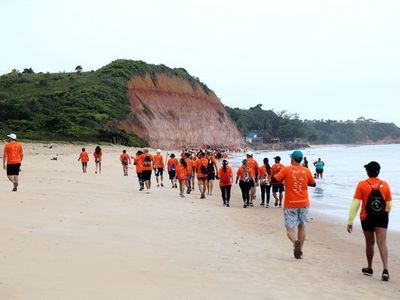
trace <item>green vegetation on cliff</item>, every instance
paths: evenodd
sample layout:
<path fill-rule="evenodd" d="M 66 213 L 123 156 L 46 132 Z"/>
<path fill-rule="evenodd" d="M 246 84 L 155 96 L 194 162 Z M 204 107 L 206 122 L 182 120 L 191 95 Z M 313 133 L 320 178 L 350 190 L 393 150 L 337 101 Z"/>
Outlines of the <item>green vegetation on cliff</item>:
<path fill-rule="evenodd" d="M 59 140 L 103 141 L 131 145 L 146 145 L 146 141 L 142 140 L 135 135 L 126 133 L 118 128 L 118 123 L 127 118 L 131 111 L 127 93 L 127 81 L 133 77 L 150 74 L 155 84 L 157 79 L 155 73 L 161 73 L 186 79 L 194 87 L 199 83 L 208 94 L 210 90 L 199 79 L 190 76 L 184 68 L 171 69 L 163 65 L 152 65 L 141 61 L 123 60 L 117 60 L 95 71 L 83 72 L 81 66 L 75 67 L 76 73 L 35 73 L 30 67 L 21 72 L 14 70 L 7 74 L 0 76 L 0 127 L 3 132 L 15 131 L 22 139 Z"/>
<path fill-rule="evenodd" d="M 360 117 L 355 121 L 314 120 L 300 120 L 296 114 L 290 114 L 286 112 L 275 112 L 272 110 L 264 110 L 260 104 L 248 109 L 243 109 L 226 107 L 226 109 L 239 128 L 243 135 L 247 135 L 251 132 L 257 132 L 258 135 L 263 137 L 265 144 L 275 140 L 286 141 L 302 140 L 306 142 L 318 144 L 345 144 L 358 143 L 377 142 L 385 140 L 400 140 L 400 128 L 392 123 L 382 123 Z"/>

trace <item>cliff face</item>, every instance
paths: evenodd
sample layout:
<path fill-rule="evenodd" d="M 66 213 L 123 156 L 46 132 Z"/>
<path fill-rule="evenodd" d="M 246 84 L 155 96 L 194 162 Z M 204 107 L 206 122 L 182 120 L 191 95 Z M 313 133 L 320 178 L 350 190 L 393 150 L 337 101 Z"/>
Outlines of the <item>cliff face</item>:
<path fill-rule="evenodd" d="M 202 147 L 207 145 L 216 146 L 239 146 L 243 144 L 242 138 L 240 133 L 215 94 L 211 91 L 206 91 L 199 83 L 178 77 L 159 73 L 154 73 L 141 76 L 134 76 L 128 83 L 128 95 L 131 106 L 131 114 L 128 119 L 120 123 L 120 127 L 129 133 L 134 133 L 148 141 L 152 147 L 163 148 L 178 148 L 187 146 Z"/>

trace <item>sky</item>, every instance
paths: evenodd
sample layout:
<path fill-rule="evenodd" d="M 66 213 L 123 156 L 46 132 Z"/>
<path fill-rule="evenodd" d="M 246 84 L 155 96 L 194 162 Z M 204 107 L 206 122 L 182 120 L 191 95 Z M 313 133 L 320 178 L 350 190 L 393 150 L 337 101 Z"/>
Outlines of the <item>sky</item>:
<path fill-rule="evenodd" d="M 36 72 L 46 72 L 73 71 L 78 64 L 86 70 L 98 69 L 116 59 L 133 59 L 155 64 L 164 64 L 170 67 L 183 67 L 191 74 L 198 77 L 214 91 L 224 104 L 234 107 L 247 108 L 261 103 L 264 109 L 297 113 L 301 119 L 319 119 L 354 120 L 361 116 L 385 122 L 393 122 L 400 126 L 400 115 L 397 109 L 400 98 L 400 0 L 198 0 L 107 0 L 0 0 L 0 74 L 31 67 Z"/>

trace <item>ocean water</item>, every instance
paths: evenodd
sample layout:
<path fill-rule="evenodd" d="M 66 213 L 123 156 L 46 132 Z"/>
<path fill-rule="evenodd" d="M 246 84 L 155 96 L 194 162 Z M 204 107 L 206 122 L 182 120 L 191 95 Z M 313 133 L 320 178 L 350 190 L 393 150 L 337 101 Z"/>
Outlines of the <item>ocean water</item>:
<path fill-rule="evenodd" d="M 326 215 L 337 219 L 341 219 L 346 222 L 348 214 L 348 210 L 358 182 L 367 178 L 365 170 L 363 166 L 369 162 L 374 160 L 380 163 L 381 169 L 379 178 L 388 182 L 391 188 L 393 202 L 390 217 L 389 229 L 393 230 L 400 231 L 400 206 L 399 202 L 400 190 L 400 144 L 386 145 L 347 146 L 343 145 L 313 147 L 303 150 L 304 156 L 308 158 L 310 170 L 314 173 L 315 169 L 312 163 L 320 157 L 325 162 L 324 175 L 323 179 L 317 179 L 317 188 L 309 188 L 309 192 L 311 203 L 317 203 L 313 208 Z M 281 156 L 283 165 L 290 165 L 290 158 L 289 156 L 292 151 L 265 151 L 261 152 L 254 152 L 254 157 L 261 165 L 264 157 L 268 157 L 272 166 L 273 158 L 277 155 Z M 238 156 L 232 157 L 231 162 L 234 167 L 238 167 L 243 156 Z M 360 219 L 357 217 L 356 222 Z"/>

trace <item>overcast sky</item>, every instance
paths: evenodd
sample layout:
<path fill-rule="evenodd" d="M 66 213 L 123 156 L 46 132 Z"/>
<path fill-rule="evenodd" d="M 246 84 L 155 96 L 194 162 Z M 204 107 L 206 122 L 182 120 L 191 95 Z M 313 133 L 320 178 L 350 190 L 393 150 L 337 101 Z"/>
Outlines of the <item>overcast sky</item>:
<path fill-rule="evenodd" d="M 297 114 L 304 119 L 355 119 L 361 116 L 400 124 L 399 104 L 400 96 L 400 0 L 198 0 L 115 0 L 111 1 L 93 0 L 0 0 L 0 74 L 16 69 L 31 67 L 37 72 L 73 71 L 79 63 L 86 70 L 97 69 L 113 60 L 121 58 L 138 60 L 175 67 L 183 67 L 206 83 L 221 99 L 225 105 L 246 108 L 261 103 L 265 109 L 285 110 Z"/>

